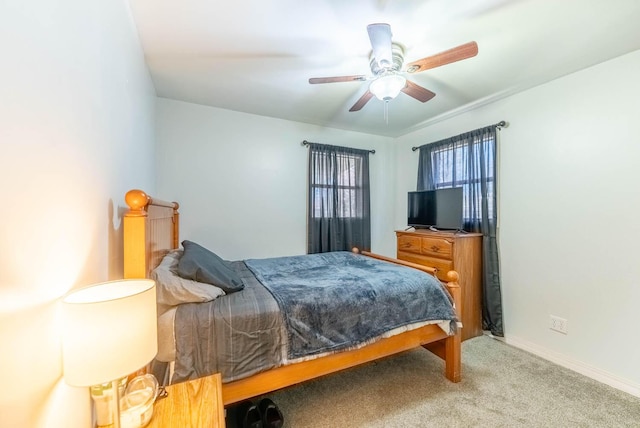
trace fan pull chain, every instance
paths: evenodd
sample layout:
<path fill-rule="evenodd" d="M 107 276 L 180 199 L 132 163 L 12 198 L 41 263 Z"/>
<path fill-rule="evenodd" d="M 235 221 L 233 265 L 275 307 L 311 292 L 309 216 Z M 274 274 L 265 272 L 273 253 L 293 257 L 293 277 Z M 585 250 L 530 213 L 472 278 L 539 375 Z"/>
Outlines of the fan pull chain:
<path fill-rule="evenodd" d="M 385 122 L 388 126 L 388 109 L 389 99 L 385 99 L 387 100 L 384 100 L 384 116 Z"/>

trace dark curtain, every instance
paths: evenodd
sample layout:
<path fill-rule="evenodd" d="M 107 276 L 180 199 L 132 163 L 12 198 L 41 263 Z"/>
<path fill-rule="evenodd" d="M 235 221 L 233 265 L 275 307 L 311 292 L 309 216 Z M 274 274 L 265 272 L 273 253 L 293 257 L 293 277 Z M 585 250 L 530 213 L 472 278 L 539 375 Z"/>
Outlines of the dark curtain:
<path fill-rule="evenodd" d="M 371 245 L 370 216 L 369 151 L 314 143 L 309 143 L 308 190 L 308 228 L 307 250 L 308 254 L 333 251 L 350 250 L 354 247 L 369 251 Z"/>
<path fill-rule="evenodd" d="M 496 161 L 497 141 L 497 126 L 490 126 L 420 147 L 417 190 L 429 190 L 462 186 L 464 190 L 464 229 L 469 232 L 483 233 L 483 328 L 498 336 L 503 336 L 502 306 L 497 239 L 496 240 L 497 220 L 496 187 L 497 179 Z"/>

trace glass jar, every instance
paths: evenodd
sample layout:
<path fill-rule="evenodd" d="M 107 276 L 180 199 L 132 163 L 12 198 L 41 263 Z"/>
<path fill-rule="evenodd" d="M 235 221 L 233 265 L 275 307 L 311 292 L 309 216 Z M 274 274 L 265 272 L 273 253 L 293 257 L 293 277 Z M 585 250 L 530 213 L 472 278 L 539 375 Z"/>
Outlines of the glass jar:
<path fill-rule="evenodd" d="M 120 414 L 121 428 L 140 428 L 146 426 L 149 422 L 153 414 L 153 405 L 157 395 L 159 387 L 157 379 L 152 374 L 147 374 L 138 376 L 131 380 L 127 386 L 124 395 L 120 401 Z"/>

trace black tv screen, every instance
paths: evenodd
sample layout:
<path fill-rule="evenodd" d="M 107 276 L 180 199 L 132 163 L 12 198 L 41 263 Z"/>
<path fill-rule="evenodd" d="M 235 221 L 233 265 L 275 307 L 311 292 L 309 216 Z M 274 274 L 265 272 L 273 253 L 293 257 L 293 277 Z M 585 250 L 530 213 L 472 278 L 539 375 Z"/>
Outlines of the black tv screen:
<path fill-rule="evenodd" d="M 463 226 L 463 187 L 457 187 L 455 188 L 440 189 L 427 191 L 414 191 L 408 193 L 408 226 L 412 226 L 418 228 L 425 228 L 432 227 L 438 229 L 449 229 L 462 230 Z"/>

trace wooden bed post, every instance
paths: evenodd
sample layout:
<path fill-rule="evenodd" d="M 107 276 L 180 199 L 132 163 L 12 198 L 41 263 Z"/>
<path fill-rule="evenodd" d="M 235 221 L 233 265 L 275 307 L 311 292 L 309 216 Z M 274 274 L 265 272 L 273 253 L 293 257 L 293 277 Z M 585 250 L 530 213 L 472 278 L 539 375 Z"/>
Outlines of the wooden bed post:
<path fill-rule="evenodd" d="M 151 198 L 144 192 L 140 190 L 134 189 L 127 192 L 125 196 L 125 201 L 129 207 L 123 218 L 124 236 L 124 278 L 146 278 L 148 271 L 147 241 L 146 237 L 147 221 L 147 212 L 146 208 L 149 203 Z"/>
<path fill-rule="evenodd" d="M 460 382 L 461 378 L 461 332 L 459 328 L 457 333 L 442 340 L 422 345 L 425 348 L 441 358 L 445 361 L 445 374 L 446 378 L 453 382 Z M 453 270 L 447 273 L 447 277 L 448 281 L 446 287 L 454 301 L 457 317 L 460 321 L 462 312 L 462 301 L 460 285 L 458 284 L 459 274 Z M 388 261 L 421 270 L 434 276 L 437 274 L 435 268 L 401 260 L 394 259 L 384 256 L 353 248 L 352 252 L 361 254 L 378 259 Z"/>
<path fill-rule="evenodd" d="M 180 216 L 178 209 L 179 211 L 179 205 L 177 202 L 173 202 L 173 215 L 172 219 L 173 223 L 173 248 L 179 248 L 179 226 L 180 220 L 179 222 Z"/>
<path fill-rule="evenodd" d="M 445 375 L 451 382 L 460 382 L 461 378 L 461 332 L 458 328 L 456 334 L 445 339 Z M 462 307 L 461 289 L 458 282 L 459 276 L 456 271 L 449 271 L 447 274 L 448 283 L 446 285 L 449 292 L 453 298 L 458 319 L 461 319 Z"/>
<path fill-rule="evenodd" d="M 175 202 L 168 202 L 150 197 L 143 190 L 133 189 L 126 193 L 125 200 L 129 208 L 123 217 L 124 233 L 124 278 L 146 278 L 152 269 L 156 267 L 168 251 L 179 247 L 179 204 Z"/>

